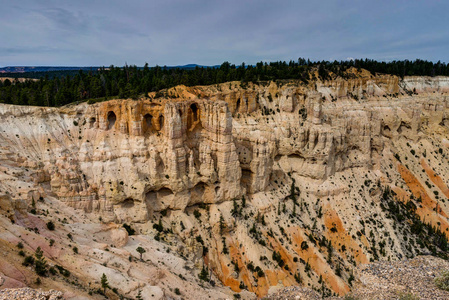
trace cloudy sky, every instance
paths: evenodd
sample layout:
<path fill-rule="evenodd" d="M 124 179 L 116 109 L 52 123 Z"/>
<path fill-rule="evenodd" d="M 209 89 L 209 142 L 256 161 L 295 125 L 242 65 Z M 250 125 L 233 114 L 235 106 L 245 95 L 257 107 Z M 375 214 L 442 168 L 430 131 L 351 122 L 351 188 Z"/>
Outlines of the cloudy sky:
<path fill-rule="evenodd" d="M 39 65 L 105 66 L 131 64 L 142 65 L 147 62 L 151 65 L 180 65 L 192 63 L 207 65 L 220 64 L 224 61 L 252 64 L 258 61 L 295 60 L 300 56 L 314 60 L 328 60 L 366 57 L 381 60 L 408 59 L 420 58 L 429 60 L 449 62 L 449 1 L 445 0 L 313 0 L 279 1 L 257 0 L 160 0 L 86 0 L 0 0 L 0 66 Z"/>

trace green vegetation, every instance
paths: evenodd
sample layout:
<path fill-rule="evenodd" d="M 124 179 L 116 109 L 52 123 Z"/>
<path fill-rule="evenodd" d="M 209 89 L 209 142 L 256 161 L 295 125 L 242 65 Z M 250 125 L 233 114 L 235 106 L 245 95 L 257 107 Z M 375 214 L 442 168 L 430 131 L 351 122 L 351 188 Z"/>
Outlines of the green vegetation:
<path fill-rule="evenodd" d="M 445 234 L 438 228 L 433 226 L 429 223 L 426 223 L 420 219 L 416 212 L 417 207 L 413 200 L 413 199 L 404 204 L 404 203 L 395 198 L 396 194 L 387 187 L 383 191 L 381 199 L 381 209 L 387 212 L 386 217 L 392 219 L 399 226 L 408 226 L 407 231 L 411 233 L 403 237 L 405 242 L 408 239 L 411 243 L 406 247 L 413 255 L 412 246 L 418 254 L 422 251 L 421 248 L 426 248 L 434 255 L 448 260 L 448 240 Z M 376 259 L 378 259 L 377 255 L 376 248 L 371 248 Z M 411 242 L 415 240 L 416 244 Z M 417 202 L 421 202 L 418 198 Z"/>
<path fill-rule="evenodd" d="M 69 271 L 63 267 L 59 265 L 54 266 L 57 268 L 61 275 L 63 275 L 65 277 L 69 277 L 70 275 L 70 271 Z"/>
<path fill-rule="evenodd" d="M 410 292 L 406 292 L 408 293 L 399 293 L 399 298 L 397 299 L 402 300 L 417 300 L 421 299 Z"/>
<path fill-rule="evenodd" d="M 40 276 L 45 276 L 47 272 L 47 264 L 45 259 L 43 255 L 43 252 L 40 247 L 38 247 L 35 252 L 35 258 L 34 262 L 35 268 L 35 272 Z"/>
<path fill-rule="evenodd" d="M 22 82 L 6 80 L 0 83 L 0 103 L 24 105 L 51 106 L 60 106 L 75 102 L 90 100 L 89 103 L 116 98 L 137 98 L 149 92 L 155 92 L 181 84 L 188 86 L 217 84 L 230 81 L 253 82 L 292 79 L 299 80 L 306 84 L 315 77 L 313 71 L 318 70 L 319 77 L 323 80 L 331 79 L 337 76 L 346 78 L 351 76 L 344 71 L 351 67 L 369 70 L 372 74 L 381 73 L 397 75 L 402 77 L 408 75 L 424 75 L 428 76 L 449 75 L 449 64 L 439 62 L 435 63 L 423 60 L 382 62 L 368 59 L 359 59 L 348 61 L 318 61 L 314 62 L 300 58 L 296 61 L 282 61 L 266 63 L 260 62 L 253 66 L 248 66 L 243 63 L 238 67 L 225 61 L 220 67 L 197 67 L 193 69 L 169 68 L 157 66 L 149 68 L 147 63 L 142 69 L 135 66 L 116 67 L 112 66 L 95 71 L 69 71 L 57 73 L 35 73 L 33 77 L 39 80 Z M 5 73 L 1 76 L 13 76 L 18 74 Z M 33 74 L 25 73 L 20 76 L 33 76 Z M 162 96 L 159 92 L 157 96 Z"/>
<path fill-rule="evenodd" d="M 162 233 L 164 229 L 162 224 L 162 220 L 160 218 L 158 224 L 153 224 L 153 228 L 159 232 L 160 233 L 161 231 Z"/>
<path fill-rule="evenodd" d="M 209 273 L 205 267 L 203 265 L 203 267 L 199 275 L 198 275 L 200 280 L 207 281 L 209 280 Z"/>
<path fill-rule="evenodd" d="M 110 287 L 109 286 L 107 278 L 107 277 L 103 272 L 101 279 L 101 286 L 103 289 L 103 293 L 107 292 L 106 291 L 106 288 Z"/>
<path fill-rule="evenodd" d="M 33 265 L 34 263 L 34 258 L 31 256 L 26 256 L 24 259 L 23 263 L 22 264 L 22 265 L 27 266 Z"/>
<path fill-rule="evenodd" d="M 198 209 L 195 209 L 193 213 L 195 218 L 199 220 L 200 220 L 201 214 Z"/>
<path fill-rule="evenodd" d="M 275 251 L 274 251 L 272 255 L 272 259 L 277 262 L 280 267 L 282 268 L 285 264 L 284 260 L 282 258 L 280 253 Z"/>
<path fill-rule="evenodd" d="M 145 249 L 139 246 L 139 247 L 136 248 L 136 250 L 140 255 L 140 260 L 143 261 L 142 257 L 143 253 L 147 252 L 146 251 Z"/>
<path fill-rule="evenodd" d="M 47 228 L 51 231 L 53 231 L 55 228 L 55 226 L 53 222 L 51 221 L 50 221 L 46 223 Z"/>
<path fill-rule="evenodd" d="M 224 221 L 224 219 L 222 215 L 220 215 L 219 226 L 220 224 L 220 234 L 223 235 L 223 232 L 225 228 L 226 230 L 226 225 Z"/>
<path fill-rule="evenodd" d="M 142 300 L 143 298 L 141 294 L 141 290 L 139 290 L 138 295 L 136 297 L 137 300 Z"/>
<path fill-rule="evenodd" d="M 129 225 L 125 223 L 123 225 L 124 228 L 130 236 L 135 234 L 135 230 Z"/>
<path fill-rule="evenodd" d="M 449 291 L 449 270 L 446 270 L 442 272 L 440 276 L 439 276 L 435 279 L 435 283 L 437 287 L 443 290 Z"/>

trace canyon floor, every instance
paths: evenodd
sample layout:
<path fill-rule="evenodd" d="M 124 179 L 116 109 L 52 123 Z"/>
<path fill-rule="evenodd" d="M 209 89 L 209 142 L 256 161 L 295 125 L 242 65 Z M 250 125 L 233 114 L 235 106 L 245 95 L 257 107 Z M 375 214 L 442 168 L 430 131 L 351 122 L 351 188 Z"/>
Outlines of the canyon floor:
<path fill-rule="evenodd" d="M 444 299 L 449 294 L 434 288 L 432 279 L 447 268 L 449 215 L 449 77 L 397 77 L 352 70 L 347 77 L 328 81 L 247 83 L 233 82 L 210 86 L 187 87 L 179 86 L 138 100 L 126 99 L 90 104 L 85 103 L 58 108 L 0 105 L 0 289 L 29 287 L 62 291 L 64 299 L 112 299 L 129 298 L 158 299 L 295 298 L 303 292 L 312 297 L 344 297 L 350 295 L 364 299 L 396 299 L 402 293 L 411 293 L 423 299 Z M 34 257 L 39 246 L 46 263 L 44 275 L 38 276 L 35 262 L 23 265 L 27 256 Z M 102 274 L 107 278 L 108 288 L 101 287 Z"/>

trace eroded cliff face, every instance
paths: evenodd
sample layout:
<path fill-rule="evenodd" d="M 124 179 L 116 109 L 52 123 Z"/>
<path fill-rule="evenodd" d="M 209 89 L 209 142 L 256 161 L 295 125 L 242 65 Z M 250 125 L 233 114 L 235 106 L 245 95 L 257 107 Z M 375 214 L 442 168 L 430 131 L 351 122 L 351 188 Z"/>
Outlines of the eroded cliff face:
<path fill-rule="evenodd" d="M 225 103 L 198 99 L 194 101 L 170 101 L 155 103 L 148 101 L 116 100 L 90 106 L 84 105 L 59 110 L 24 107 L 2 107 L 2 136 L 8 143 L 2 154 L 5 160 L 13 159 L 22 166 L 27 166 L 35 184 L 26 191 L 28 202 L 37 195 L 49 193 L 70 206 L 90 212 L 99 211 L 105 221 L 132 222 L 146 222 L 153 212 L 168 209 L 184 210 L 188 206 L 200 203 L 215 203 L 239 197 L 245 192 L 240 186 L 240 171 L 238 158 L 232 136 L 232 118 Z"/>
<path fill-rule="evenodd" d="M 27 207 L 39 199 L 58 202 L 97 217 L 104 223 L 131 224 L 144 236 L 157 236 L 174 254 L 187 258 L 199 267 L 205 263 L 217 279 L 235 292 L 245 289 L 259 296 L 267 295 L 271 286 L 301 284 L 340 294 L 349 292 L 354 265 L 374 259 L 399 259 L 432 250 L 414 238 L 407 242 L 408 227 L 392 218 L 386 204 L 385 190 L 393 190 L 396 202 L 413 203 L 421 220 L 439 228 L 447 235 L 449 162 L 447 158 L 449 115 L 449 79 L 444 77 L 429 78 L 417 77 L 373 76 L 362 73 L 354 78 L 304 84 L 291 81 L 260 84 L 234 82 L 205 87 L 177 87 L 164 92 L 167 97 L 154 99 L 154 93 L 146 100 L 115 100 L 91 105 L 81 104 L 57 109 L 0 105 L 0 194 L 5 194 L 0 202 L 8 218 L 27 224 Z M 158 233 L 151 225 L 160 221 L 168 232 Z M 129 296 L 137 290 L 128 289 Z"/>

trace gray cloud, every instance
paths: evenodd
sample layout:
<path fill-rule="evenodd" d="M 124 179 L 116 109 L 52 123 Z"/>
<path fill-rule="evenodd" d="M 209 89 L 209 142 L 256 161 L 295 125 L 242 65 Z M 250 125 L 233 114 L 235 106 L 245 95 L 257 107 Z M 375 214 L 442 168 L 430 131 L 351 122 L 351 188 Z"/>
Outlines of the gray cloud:
<path fill-rule="evenodd" d="M 448 47 L 449 39 L 448 22 L 446 16 L 449 6 L 446 1 L 399 1 L 338 0 L 306 1 L 230 0 L 224 1 L 202 0 L 183 1 L 179 0 L 152 1 L 84 0 L 75 1 L 25 0 L 20 2 L 2 1 L 0 13 L 0 65 L 123 65 L 124 63 L 142 65 L 147 61 L 151 65 L 170 65 L 196 63 L 209 65 L 218 64 L 226 60 L 238 64 L 242 62 L 253 63 L 262 60 L 288 60 L 300 57 L 322 60 L 345 59 L 349 57 L 366 57 L 383 60 L 423 58 L 422 59 L 449 61 Z"/>

